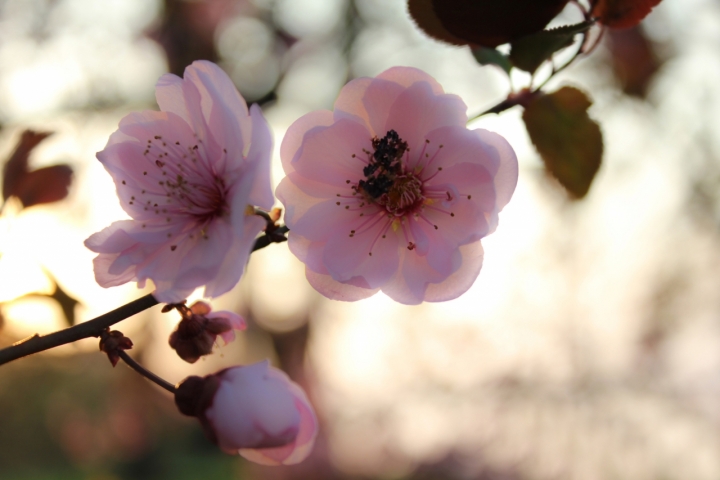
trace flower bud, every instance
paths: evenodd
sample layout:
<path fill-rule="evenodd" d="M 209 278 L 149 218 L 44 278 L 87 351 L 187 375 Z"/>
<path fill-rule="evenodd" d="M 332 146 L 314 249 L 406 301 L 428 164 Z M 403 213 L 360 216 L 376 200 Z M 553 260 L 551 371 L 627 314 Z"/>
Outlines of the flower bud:
<path fill-rule="evenodd" d="M 232 312 L 226 311 L 211 312 L 211 307 L 207 303 L 198 301 L 189 308 L 183 305 L 175 306 L 182 315 L 182 319 L 170 336 L 169 343 L 182 359 L 190 363 L 196 362 L 200 357 L 211 353 L 219 335 L 226 344 L 235 339 L 234 329 L 245 330 L 246 324 L 242 317 Z"/>
<path fill-rule="evenodd" d="M 121 332 L 115 330 L 111 331 L 107 330 L 102 333 L 99 345 L 100 350 L 106 353 L 113 367 L 115 367 L 120 358 L 119 352 L 122 350 L 128 350 L 132 348 L 133 344 L 131 340 L 123 335 Z"/>
<path fill-rule="evenodd" d="M 208 437 L 227 453 L 238 454 L 252 461 L 266 465 L 297 464 L 309 455 L 317 433 L 318 423 L 312 407 L 302 389 L 281 371 L 270 366 L 268 360 L 251 365 L 233 367 L 205 377 L 189 377 L 178 386 L 175 401 L 182 414 L 198 417 Z"/>

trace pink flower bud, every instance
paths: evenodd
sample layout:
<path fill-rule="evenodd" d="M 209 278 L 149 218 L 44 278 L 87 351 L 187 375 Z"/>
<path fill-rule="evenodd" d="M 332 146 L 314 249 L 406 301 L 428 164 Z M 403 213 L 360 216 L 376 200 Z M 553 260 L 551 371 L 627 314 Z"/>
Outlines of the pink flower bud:
<path fill-rule="evenodd" d="M 208 437 L 227 453 L 238 454 L 252 461 L 266 465 L 297 464 L 309 455 L 317 433 L 318 423 L 312 407 L 302 389 L 281 371 L 270 366 L 268 360 L 251 365 L 233 367 L 205 377 L 189 377 L 179 385 L 175 400 L 181 412 L 187 415 L 198 417 Z"/>

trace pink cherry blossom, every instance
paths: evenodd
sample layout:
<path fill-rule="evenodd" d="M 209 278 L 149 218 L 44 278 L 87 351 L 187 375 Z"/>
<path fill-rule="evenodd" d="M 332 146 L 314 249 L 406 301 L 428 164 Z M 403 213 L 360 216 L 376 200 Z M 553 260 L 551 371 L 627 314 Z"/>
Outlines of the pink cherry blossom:
<path fill-rule="evenodd" d="M 466 291 L 477 278 L 484 258 L 480 239 L 496 230 L 499 212 L 510 199 L 518 179 L 516 154 L 503 137 L 482 129 L 467 130 L 466 106 L 458 96 L 447 94 L 433 78 L 414 68 L 394 67 L 376 77 L 354 79 L 343 88 L 332 111 L 315 111 L 302 117 L 290 126 L 281 146 L 281 158 L 287 175 L 275 192 L 286 208 L 285 221 L 290 229 L 289 248 L 306 266 L 306 276 L 313 287 L 329 298 L 350 301 L 369 297 L 380 290 L 404 305 L 454 299 Z"/>
<path fill-rule="evenodd" d="M 202 356 L 210 354 L 217 342 L 218 335 L 225 344 L 232 342 L 235 338 L 234 330 L 245 330 L 247 326 L 245 320 L 238 314 L 228 311 L 212 311 L 210 305 L 201 301 L 197 301 L 189 308 L 184 305 L 176 305 L 175 307 L 183 317 L 169 338 L 169 344 L 182 359 L 190 363 L 194 363 Z"/>
<path fill-rule="evenodd" d="M 264 219 L 251 214 L 250 204 L 270 209 L 274 202 L 270 181 L 271 133 L 258 105 L 249 108 L 229 78 L 218 66 L 206 61 L 197 61 L 186 68 L 183 79 L 171 74 L 162 75 L 156 86 L 156 98 L 161 110 L 137 112 L 124 117 L 105 148 L 96 156 L 113 178 L 122 207 L 132 219 L 118 221 L 87 239 L 84 245 L 99 254 L 94 261 L 96 281 L 105 288 L 135 281 L 141 289 L 149 278 L 155 285 L 155 297 L 161 302 L 172 303 L 181 301 L 198 287 L 205 286 L 204 296 L 213 297 L 229 291 L 240 279 L 256 236 L 265 225 Z"/>
<path fill-rule="evenodd" d="M 175 399 L 180 411 L 185 414 L 198 417 L 208 435 L 226 453 L 238 454 L 252 461 L 266 465 L 297 464 L 309 455 L 317 435 L 318 423 L 313 409 L 302 389 L 281 371 L 270 366 L 268 360 L 251 365 L 233 367 L 203 378 L 191 376 L 179 385 Z"/>

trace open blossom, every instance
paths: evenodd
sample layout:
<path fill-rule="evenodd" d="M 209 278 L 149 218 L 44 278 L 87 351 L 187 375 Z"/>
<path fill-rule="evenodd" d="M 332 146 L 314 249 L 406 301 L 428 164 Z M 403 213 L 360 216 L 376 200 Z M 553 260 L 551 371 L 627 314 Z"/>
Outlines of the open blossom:
<path fill-rule="evenodd" d="M 358 78 L 343 87 L 332 111 L 316 111 L 302 117 L 290 127 L 282 143 L 281 156 L 286 177 L 275 192 L 286 208 L 285 221 L 290 229 L 289 248 L 305 264 L 308 281 L 326 297 L 342 300 L 356 300 L 368 297 L 380 290 L 399 302 L 407 304 L 453 299 L 465 292 L 479 275 L 483 257 L 481 239 L 496 229 L 499 212 L 509 200 L 517 183 L 518 167 L 515 153 L 503 137 L 485 130 L 467 130 L 466 106 L 457 96 L 446 94 L 434 79 L 415 68 L 394 67 L 373 78 Z"/>
<path fill-rule="evenodd" d="M 233 367 L 205 377 L 188 377 L 178 387 L 175 400 L 181 412 L 199 419 L 208 437 L 227 453 L 238 454 L 252 461 L 266 465 L 295 464 L 303 460 L 309 455 L 317 435 L 318 423 L 315 413 L 304 392 L 281 371 L 270 366 L 268 360 L 251 365 Z"/>
<path fill-rule="evenodd" d="M 226 345 L 235 339 L 234 330 L 246 330 L 246 322 L 240 315 L 229 311 L 218 311 L 212 312 L 210 305 L 201 301 L 197 301 L 190 308 L 180 304 L 177 308 L 183 317 L 169 337 L 169 344 L 182 359 L 190 363 L 196 362 L 200 357 L 212 353 L 213 348 L 217 341 L 217 337 L 221 338 Z"/>
<path fill-rule="evenodd" d="M 99 254 L 94 261 L 95 278 L 103 288 L 136 281 L 141 288 L 149 278 L 156 286 L 155 297 L 161 302 L 172 303 L 182 300 L 198 287 L 205 286 L 204 296 L 213 297 L 229 291 L 240 279 L 255 238 L 265 224 L 262 218 L 252 214 L 251 204 L 270 209 L 274 202 L 270 181 L 271 132 L 257 104 L 249 109 L 227 75 L 216 65 L 206 61 L 197 61 L 186 68 L 183 79 L 171 74 L 162 75 L 156 86 L 156 98 L 161 110 L 137 112 L 124 117 L 105 148 L 96 156 L 113 178 L 122 207 L 132 219 L 118 221 L 87 239 L 84 245 Z"/>

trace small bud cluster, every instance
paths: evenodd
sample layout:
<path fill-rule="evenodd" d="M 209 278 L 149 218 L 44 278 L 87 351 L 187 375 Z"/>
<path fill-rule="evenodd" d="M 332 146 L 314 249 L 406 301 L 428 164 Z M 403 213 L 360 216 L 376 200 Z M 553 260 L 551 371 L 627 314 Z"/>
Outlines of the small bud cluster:
<path fill-rule="evenodd" d="M 175 308 L 183 317 L 169 338 L 169 344 L 182 359 L 190 363 L 195 363 L 200 357 L 211 354 L 219 335 L 227 343 L 233 340 L 235 336 L 233 329 L 244 330 L 246 325 L 242 317 L 232 312 L 220 311 L 212 313 L 210 305 L 204 302 L 198 301 L 188 308 L 184 303 L 170 304 L 163 309 L 165 312 Z"/>

